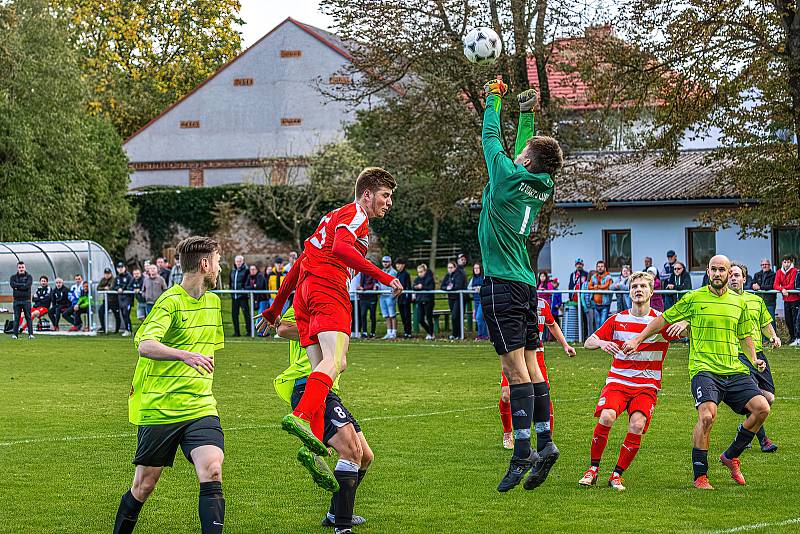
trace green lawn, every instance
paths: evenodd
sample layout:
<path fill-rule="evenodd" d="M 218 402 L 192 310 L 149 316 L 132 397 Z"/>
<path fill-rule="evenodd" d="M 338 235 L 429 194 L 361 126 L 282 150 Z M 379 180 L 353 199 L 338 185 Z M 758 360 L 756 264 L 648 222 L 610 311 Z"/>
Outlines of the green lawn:
<path fill-rule="evenodd" d="M 563 454 L 545 485 L 531 493 L 520 488 L 503 495 L 494 489 L 506 468 L 510 452 L 502 449 L 497 405 L 499 372 L 496 358 L 488 345 L 469 342 L 454 344 L 357 342 L 351 347 L 349 368 L 343 380 L 343 399 L 361 423 L 377 457 L 359 492 L 355 510 L 369 520 L 358 532 L 706 532 L 766 522 L 765 532 L 787 531 L 800 528 L 795 485 L 800 419 L 800 351 L 789 348 L 770 354 L 780 393 L 767 427 L 781 450 L 771 455 L 749 450 L 741 458 L 749 486 L 737 487 L 714 458 L 729 444 L 739 419 L 723 407 L 712 436 L 710 479 L 718 490 L 700 493 L 691 487 L 690 436 L 695 414 L 688 384 L 685 347 L 671 349 L 665 371 L 665 389 L 638 457 L 625 476 L 628 491 L 618 495 L 603 485 L 586 490 L 575 484 L 587 465 L 595 401 L 610 363 L 604 354 L 582 351 L 572 360 L 555 347 L 547 347 L 555 410 L 555 438 Z M 131 484 L 135 429 L 127 423 L 127 396 L 136 356 L 129 338 L 74 339 L 38 337 L 35 341 L 0 336 L 0 464 L 3 469 L 0 533 L 109 532 L 120 496 Z M 215 389 L 226 434 L 226 458 L 223 474 L 227 505 L 226 532 L 324 532 L 319 523 L 329 499 L 294 461 L 298 443 L 278 429 L 279 418 L 288 410 L 273 392 L 271 381 L 286 361 L 284 342 L 235 340 L 219 356 Z M 197 485 L 192 468 L 179 453 L 175 468 L 167 471 L 141 515 L 137 532 L 198 533 L 196 517 Z M 622 423 L 613 430 L 601 470 L 604 478 L 613 466 L 624 431 Z"/>

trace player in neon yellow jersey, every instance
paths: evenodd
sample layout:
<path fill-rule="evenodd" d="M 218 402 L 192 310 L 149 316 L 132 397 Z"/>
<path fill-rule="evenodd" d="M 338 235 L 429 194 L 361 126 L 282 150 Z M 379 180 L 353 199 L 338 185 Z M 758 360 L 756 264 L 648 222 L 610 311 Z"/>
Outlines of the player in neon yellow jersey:
<path fill-rule="evenodd" d="M 309 471 L 317 484 L 329 491 L 334 491 L 329 510 L 322 522 L 323 526 L 334 526 L 341 531 L 365 523 L 364 517 L 353 515 L 355 495 L 357 489 L 374 457 L 372 452 L 357 421 L 343 404 L 339 396 L 339 375 L 334 382 L 326 398 L 324 418 L 314 418 L 324 427 L 311 429 L 323 443 L 334 448 L 340 457 L 333 474 L 324 459 L 314 454 L 304 446 L 298 451 L 298 459 Z M 279 396 L 294 408 L 302 396 L 306 382 L 312 370 L 306 351 L 301 346 L 293 308 L 289 308 L 282 317 L 277 329 L 279 336 L 289 340 L 289 367 L 274 380 L 274 386 Z"/>
<path fill-rule="evenodd" d="M 215 352 L 224 347 L 224 341 L 219 297 L 207 291 L 215 287 L 219 272 L 220 245 L 208 237 L 189 237 L 178 244 L 177 251 L 181 259 L 184 275 L 182 283 L 172 287 L 162 294 L 138 330 L 134 339 L 139 355 L 129 397 L 129 421 L 138 426 L 137 450 L 133 462 L 136 466 L 132 487 L 122 498 L 115 521 L 114 534 L 126 534 L 133 531 L 143 504 L 155 488 L 165 466 L 172 466 L 178 445 L 194 467 L 200 484 L 198 511 L 203 534 L 221 534 L 224 524 L 225 502 L 222 490 L 221 469 L 224 456 L 224 438 L 212 392 Z"/>

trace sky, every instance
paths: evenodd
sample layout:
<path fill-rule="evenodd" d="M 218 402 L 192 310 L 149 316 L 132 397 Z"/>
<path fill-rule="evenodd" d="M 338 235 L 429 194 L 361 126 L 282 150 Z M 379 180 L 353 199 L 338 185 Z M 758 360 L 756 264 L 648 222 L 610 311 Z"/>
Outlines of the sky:
<path fill-rule="evenodd" d="M 329 28 L 332 23 L 332 18 L 319 12 L 319 0 L 241 0 L 241 6 L 240 16 L 246 24 L 241 28 L 244 48 L 248 47 L 288 17 L 292 17 L 298 21 L 325 29 Z"/>

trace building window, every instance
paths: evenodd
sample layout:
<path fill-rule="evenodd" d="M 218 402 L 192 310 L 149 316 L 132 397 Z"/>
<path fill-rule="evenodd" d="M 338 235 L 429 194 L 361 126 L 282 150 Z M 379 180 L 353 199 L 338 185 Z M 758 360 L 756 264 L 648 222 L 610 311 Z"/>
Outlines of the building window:
<path fill-rule="evenodd" d="M 200 126 L 200 121 L 198 120 L 187 120 L 185 121 L 180 121 L 180 128 L 183 129 L 188 129 L 199 128 Z"/>
<path fill-rule="evenodd" d="M 204 172 L 203 168 L 199 167 L 200 168 L 190 168 L 189 173 L 189 183 L 190 187 L 204 187 Z"/>
<path fill-rule="evenodd" d="M 280 53 L 280 57 L 283 58 L 296 58 L 301 57 L 302 53 L 301 50 L 281 50 Z"/>
<path fill-rule="evenodd" d="M 623 265 L 630 265 L 632 256 L 631 247 L 631 229 L 623 230 L 603 230 L 604 256 L 604 260 L 608 271 L 617 272 L 621 271 Z"/>
<path fill-rule="evenodd" d="M 254 82 L 253 78 L 235 78 L 233 82 L 233 85 L 237 87 L 242 87 L 251 86 L 255 83 Z"/>
<path fill-rule="evenodd" d="M 302 123 L 302 119 L 300 118 L 281 118 L 281 126 L 294 126 L 301 125 Z"/>
<path fill-rule="evenodd" d="M 773 264 L 776 268 L 780 268 L 783 255 L 790 255 L 800 259 L 800 227 L 783 227 L 774 229 L 772 239 L 774 261 Z"/>
<path fill-rule="evenodd" d="M 329 84 L 339 84 L 346 85 L 351 83 L 351 79 L 349 76 L 339 75 L 332 75 L 329 79 Z"/>
<path fill-rule="evenodd" d="M 687 255 L 690 271 L 705 271 L 711 258 L 716 254 L 716 233 L 714 230 L 705 228 L 687 228 Z"/>

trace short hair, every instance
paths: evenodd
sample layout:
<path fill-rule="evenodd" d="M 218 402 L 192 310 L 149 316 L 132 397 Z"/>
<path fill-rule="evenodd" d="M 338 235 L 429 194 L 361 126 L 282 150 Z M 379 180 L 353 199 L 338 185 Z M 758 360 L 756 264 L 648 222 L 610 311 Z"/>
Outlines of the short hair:
<path fill-rule="evenodd" d="M 527 141 L 526 146 L 526 154 L 531 161 L 530 170 L 533 173 L 546 173 L 552 177 L 557 172 L 562 168 L 564 159 L 562 150 L 558 142 L 554 138 L 546 136 L 534 136 Z"/>
<path fill-rule="evenodd" d="M 23 265 L 23 266 L 25 265 L 24 261 L 18 261 L 18 265 L 17 263 L 18 267 L 19 265 Z"/>
<path fill-rule="evenodd" d="M 56 277 L 55 280 L 56 283 L 61 282 L 63 283 L 63 279 L 59 277 Z"/>
<path fill-rule="evenodd" d="M 652 292 L 654 289 L 654 277 L 650 273 L 641 271 L 636 271 L 631 274 L 629 278 L 629 287 L 637 280 L 642 279 L 646 281 Z"/>
<path fill-rule="evenodd" d="M 49 282 L 49 280 L 47 276 L 45 275 L 41 275 L 39 278 L 40 282 L 43 279 Z"/>
<path fill-rule="evenodd" d="M 741 270 L 744 278 L 747 278 L 748 274 L 748 270 L 747 266 L 740 262 L 736 261 L 732 261 L 731 263 L 731 267 L 739 267 Z"/>
<path fill-rule="evenodd" d="M 76 274 L 72 277 L 75 278 L 82 278 L 82 275 L 80 274 Z"/>
<path fill-rule="evenodd" d="M 367 189 L 374 194 L 382 187 L 393 191 L 397 186 L 396 179 L 387 171 L 381 168 L 375 167 L 366 167 L 359 175 L 356 181 L 355 190 L 355 195 L 356 199 L 360 198 Z"/>
<path fill-rule="evenodd" d="M 787 254 L 782 257 L 782 261 L 787 261 L 794 262 L 794 258 L 792 255 L 788 254 Z"/>
<path fill-rule="evenodd" d="M 428 270 L 428 268 L 427 264 L 423 263 L 419 264 L 417 267 L 418 271 L 419 269 Z"/>
<path fill-rule="evenodd" d="M 596 262 L 596 265 L 601 264 L 606 265 L 606 262 L 605 261 L 601 259 Z"/>
<path fill-rule="evenodd" d="M 678 261 L 674 262 L 674 265 L 678 265 L 680 265 L 685 271 L 686 269 L 685 265 L 684 263 L 680 261 Z M 673 267 L 674 270 L 674 266 Z"/>
<path fill-rule="evenodd" d="M 201 236 L 192 236 L 181 241 L 177 246 L 177 250 L 182 260 L 182 268 L 184 272 L 197 272 L 200 268 L 201 259 L 210 257 L 213 253 L 220 251 L 220 244 L 215 240 L 209 237 Z"/>

